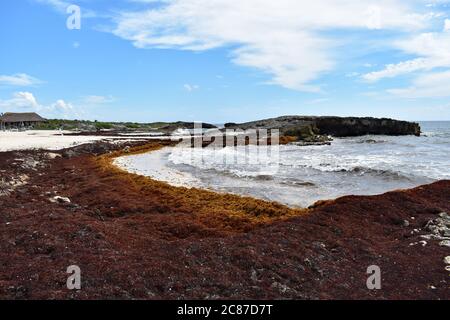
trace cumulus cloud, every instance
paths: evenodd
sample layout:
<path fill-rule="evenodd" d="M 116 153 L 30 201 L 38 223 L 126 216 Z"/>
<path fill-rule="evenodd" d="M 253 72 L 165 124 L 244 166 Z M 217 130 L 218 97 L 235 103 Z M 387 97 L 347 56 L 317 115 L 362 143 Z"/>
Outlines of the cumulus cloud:
<path fill-rule="evenodd" d="M 12 98 L 8 100 L 0 100 L 0 108 L 6 109 L 4 110 L 7 111 L 10 109 L 12 110 L 29 109 L 34 110 L 39 109 L 39 105 L 36 100 L 33 94 L 29 92 L 17 92 L 15 93 L 14 93 Z"/>
<path fill-rule="evenodd" d="M 12 99 L 2 100 L 0 98 L 0 112 L 37 112 L 41 113 L 46 116 L 51 117 L 57 118 L 61 117 L 66 118 L 76 116 L 78 115 L 78 110 L 71 104 L 61 99 L 49 105 L 43 105 L 38 102 L 34 95 L 30 92 L 17 92 L 13 94 Z"/>
<path fill-rule="evenodd" d="M 331 41 L 324 33 L 341 29 L 356 30 L 390 29 L 398 31 L 411 31 L 423 29 L 432 17 L 432 14 L 415 10 L 414 6 L 418 0 L 408 2 L 397 0 L 318 0 L 314 1 L 282 0 L 254 0 L 240 1 L 218 0 L 165 0 L 152 2 L 159 2 L 158 6 L 153 5 L 144 11 L 124 12 L 115 17 L 116 26 L 112 32 L 119 37 L 129 40 L 138 48 L 169 48 L 182 50 L 201 51 L 223 47 L 230 49 L 232 62 L 242 66 L 255 68 L 263 71 L 271 77 L 270 83 L 297 90 L 319 92 L 321 88 L 313 83 L 320 75 L 333 69 L 336 64 L 333 49 L 340 45 L 340 41 Z"/>
<path fill-rule="evenodd" d="M 0 75 L 0 86 L 24 86 L 22 87 L 31 86 L 38 85 L 38 84 L 42 83 L 42 81 L 29 75 L 22 73 L 18 74 L 8 75 Z"/>
<path fill-rule="evenodd" d="M 49 107 L 50 110 L 66 111 L 70 111 L 74 109 L 75 108 L 71 105 L 73 104 L 68 103 L 61 99 L 59 100 L 58 100 Z"/>

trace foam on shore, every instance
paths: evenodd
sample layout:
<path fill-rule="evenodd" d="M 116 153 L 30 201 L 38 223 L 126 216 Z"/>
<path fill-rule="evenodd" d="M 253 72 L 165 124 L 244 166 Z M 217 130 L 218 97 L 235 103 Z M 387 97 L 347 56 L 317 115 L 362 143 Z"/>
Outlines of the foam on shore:
<path fill-rule="evenodd" d="M 126 156 L 120 157 L 114 160 L 115 165 L 129 172 L 149 177 L 156 180 L 165 182 L 173 186 L 190 188 L 194 186 L 201 186 L 201 181 L 190 174 L 186 172 L 182 172 L 167 166 L 167 158 L 171 152 L 172 148 L 164 148 L 162 149 L 143 154 Z"/>

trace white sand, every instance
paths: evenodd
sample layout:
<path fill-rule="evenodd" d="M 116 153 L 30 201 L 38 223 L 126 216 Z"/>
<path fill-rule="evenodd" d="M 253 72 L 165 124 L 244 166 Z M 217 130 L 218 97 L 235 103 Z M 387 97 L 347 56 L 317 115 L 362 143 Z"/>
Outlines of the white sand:
<path fill-rule="evenodd" d="M 140 136 L 144 137 L 148 136 L 149 137 L 164 136 L 164 133 L 156 132 L 132 132 L 128 133 L 119 133 L 120 136 Z"/>
<path fill-rule="evenodd" d="M 37 149 L 58 150 L 100 140 L 117 139 L 117 137 L 86 136 L 71 136 L 63 135 L 71 132 L 65 131 L 30 131 L 18 132 L 0 131 L 0 152 L 8 151 L 23 150 Z"/>

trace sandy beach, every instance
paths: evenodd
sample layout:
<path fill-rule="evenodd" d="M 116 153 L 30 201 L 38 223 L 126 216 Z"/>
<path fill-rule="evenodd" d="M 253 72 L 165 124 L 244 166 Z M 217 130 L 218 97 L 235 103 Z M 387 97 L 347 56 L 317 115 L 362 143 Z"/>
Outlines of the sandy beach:
<path fill-rule="evenodd" d="M 149 139 L 169 139 L 169 137 L 164 137 L 159 134 L 149 133 L 136 133 L 108 135 L 108 132 L 94 133 L 88 134 L 74 131 L 44 130 L 29 130 L 27 131 L 17 132 L 11 131 L 0 131 L 0 152 L 22 150 L 33 150 L 37 149 L 54 150 L 59 150 L 77 146 L 98 141 L 116 142 L 137 141 L 135 140 L 145 141 Z"/>
<path fill-rule="evenodd" d="M 70 136 L 66 135 L 75 133 L 70 131 L 37 131 L 29 130 L 31 131 L 16 132 L 0 131 L 0 152 L 18 150 L 42 149 L 53 150 L 60 150 L 66 148 L 73 147 L 82 144 L 107 139 L 108 137 L 96 136 Z M 109 137 L 112 139 L 115 137 Z"/>

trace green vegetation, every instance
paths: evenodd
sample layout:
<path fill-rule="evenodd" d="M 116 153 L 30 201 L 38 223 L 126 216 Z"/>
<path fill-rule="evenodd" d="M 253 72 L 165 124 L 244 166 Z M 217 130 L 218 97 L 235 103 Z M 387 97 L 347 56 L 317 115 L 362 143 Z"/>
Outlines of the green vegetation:
<path fill-rule="evenodd" d="M 97 130 L 103 130 L 101 129 L 106 130 L 114 128 L 112 127 L 114 126 L 110 123 L 104 122 L 95 122 L 95 126 Z"/>
<path fill-rule="evenodd" d="M 36 130 L 75 130 L 88 131 L 107 130 L 111 129 L 122 130 L 128 130 L 132 131 L 136 130 L 147 131 L 157 130 L 160 128 L 170 125 L 171 123 L 162 122 L 148 123 L 124 122 L 126 123 L 116 122 L 102 122 L 98 121 L 76 120 L 50 119 L 45 122 L 40 124 L 35 127 Z"/>
<path fill-rule="evenodd" d="M 126 128 L 133 129 L 139 129 L 140 127 L 141 126 L 137 123 L 125 123 Z"/>
<path fill-rule="evenodd" d="M 35 127 L 35 129 L 40 130 L 56 130 L 60 129 L 69 130 L 74 130 L 81 126 L 84 123 L 89 123 L 88 121 L 70 120 L 51 119 L 53 120 L 48 120 L 44 123 L 42 123 Z"/>

